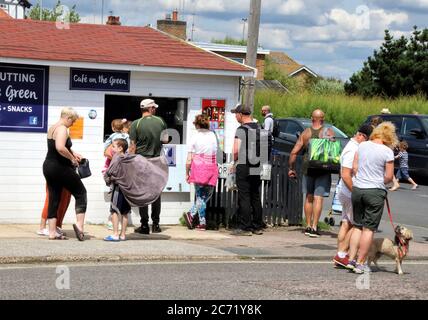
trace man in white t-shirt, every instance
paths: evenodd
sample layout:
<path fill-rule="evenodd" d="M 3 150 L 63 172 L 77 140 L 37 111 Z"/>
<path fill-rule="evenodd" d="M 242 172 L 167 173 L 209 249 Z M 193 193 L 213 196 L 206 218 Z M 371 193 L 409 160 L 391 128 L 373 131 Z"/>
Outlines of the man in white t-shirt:
<path fill-rule="evenodd" d="M 336 255 L 333 259 L 334 264 L 344 267 L 348 266 L 349 258 L 347 253 L 349 246 L 350 238 L 352 234 L 353 220 L 353 212 L 351 196 L 352 195 L 353 173 L 353 162 L 360 143 L 368 140 L 373 129 L 371 125 L 363 125 L 358 130 L 356 134 L 350 140 L 343 150 L 340 158 L 341 168 L 341 178 L 337 186 L 337 190 L 338 198 L 342 206 L 342 217 L 341 224 L 338 236 L 338 251 Z"/>

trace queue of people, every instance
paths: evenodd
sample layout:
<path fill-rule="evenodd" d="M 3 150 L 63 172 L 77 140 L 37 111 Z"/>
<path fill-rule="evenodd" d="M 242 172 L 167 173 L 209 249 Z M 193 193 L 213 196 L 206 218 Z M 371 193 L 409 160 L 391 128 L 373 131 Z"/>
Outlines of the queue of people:
<path fill-rule="evenodd" d="M 105 182 L 111 186 L 111 199 L 110 214 L 113 233 L 103 240 L 112 242 L 125 241 L 129 214 L 133 205 L 139 208 L 141 226 L 133 231 L 143 234 L 150 234 L 148 208 L 151 204 L 152 233 L 160 233 L 161 193 L 168 179 L 168 166 L 161 152 L 163 144 L 168 143 L 169 136 L 163 119 L 155 115 L 159 106 L 151 99 L 144 99 L 140 104 L 142 117 L 132 122 L 122 119 L 113 120 L 112 125 L 113 134 L 107 139 L 104 148 L 106 162 L 103 171 Z M 365 260 L 375 232 L 379 225 L 387 192 L 386 185 L 394 180 L 394 149 L 398 144 L 394 124 L 377 119 L 375 123 L 361 126 L 340 155 L 340 180 L 337 187 L 338 198 L 342 205 L 342 221 L 338 237 L 338 250 L 333 260 L 335 264 L 352 270 L 357 273 L 370 272 Z M 46 179 L 46 199 L 38 234 L 47 236 L 51 240 L 67 240 L 62 230 L 62 222 L 71 197 L 75 198 L 76 222 L 73 229 L 79 241 L 84 241 L 84 223 L 87 206 L 87 192 L 76 170 L 83 157 L 73 150 L 68 130 L 79 117 L 72 108 L 63 108 L 58 122 L 49 128 L 47 138 L 48 150 L 43 167 L 43 173 Z M 238 209 L 232 235 L 241 236 L 261 235 L 266 226 L 263 220 L 260 190 L 262 165 L 269 162 L 270 158 L 261 157 L 264 147 L 271 154 L 271 134 L 274 124 L 270 106 L 263 106 L 262 113 L 265 119 L 263 126 L 254 121 L 249 108 L 240 104 L 231 110 L 240 126 L 236 130 L 232 152 L 234 163 L 232 173 L 236 175 L 236 183 L 238 191 Z M 206 214 L 207 203 L 212 196 L 218 178 L 217 155 L 219 148 L 216 134 L 209 130 L 210 124 L 207 114 L 198 114 L 194 121 L 196 132 L 189 141 L 186 168 L 186 181 L 195 185 L 196 197 L 194 205 L 182 216 L 188 228 L 203 231 L 207 229 Z M 334 131 L 324 125 L 325 113 L 317 108 L 311 115 L 311 126 L 303 131 L 291 152 L 288 165 L 288 176 L 294 180 L 297 176 L 295 165 L 297 156 L 303 149 L 303 191 L 305 195 L 304 211 L 307 227 L 303 232 L 310 237 L 319 237 L 318 223 L 320 218 L 324 198 L 330 195 L 331 173 L 309 167 L 308 153 L 311 139 L 334 139 Z M 398 174 L 412 182 L 405 169 L 405 143 L 401 143 L 399 157 L 403 160 Z M 268 133 L 267 143 L 263 144 L 263 131 Z"/>

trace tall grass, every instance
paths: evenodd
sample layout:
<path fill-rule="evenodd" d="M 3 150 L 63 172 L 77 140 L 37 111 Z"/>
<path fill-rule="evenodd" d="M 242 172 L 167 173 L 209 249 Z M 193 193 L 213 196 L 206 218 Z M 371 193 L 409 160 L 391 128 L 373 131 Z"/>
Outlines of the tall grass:
<path fill-rule="evenodd" d="M 260 110 L 263 105 L 270 105 L 273 113 L 276 118 L 289 117 L 300 117 L 309 118 L 313 109 L 320 108 L 326 113 L 326 120 L 339 128 L 346 133 L 351 136 L 365 120 L 368 115 L 377 114 L 384 108 L 388 108 L 393 113 L 410 113 L 417 112 L 420 114 L 428 114 L 428 101 L 425 97 L 421 96 L 404 97 L 393 100 L 388 100 L 380 98 L 373 98 L 365 99 L 359 96 L 348 96 L 344 94 L 317 94 L 306 91 L 306 92 L 291 94 L 279 94 L 274 91 L 257 91 L 255 98 L 255 116 L 261 121 Z"/>

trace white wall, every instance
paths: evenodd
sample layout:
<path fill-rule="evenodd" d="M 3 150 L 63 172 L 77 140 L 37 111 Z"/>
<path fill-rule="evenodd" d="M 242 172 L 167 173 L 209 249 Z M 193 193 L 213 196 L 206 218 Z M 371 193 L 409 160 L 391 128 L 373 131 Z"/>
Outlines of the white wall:
<path fill-rule="evenodd" d="M 38 223 L 45 198 L 45 182 L 42 171 L 42 166 L 47 150 L 46 134 L 30 133 L 0 132 L 0 223 Z M 80 115 L 84 117 L 84 140 L 73 140 L 73 149 L 89 159 L 93 176 L 83 180 L 88 192 L 87 223 L 104 223 L 108 219 L 109 203 L 105 193 L 106 189 L 101 173 L 103 162 L 104 98 L 106 93 L 94 91 L 69 91 L 69 68 L 51 67 L 49 77 L 49 108 L 48 121 L 49 127 L 59 119 L 61 107 L 69 106 L 75 108 Z M 227 111 L 231 109 L 238 101 L 239 80 L 235 77 L 165 74 L 134 72 L 131 75 L 131 92 L 125 95 L 144 96 L 151 94 L 156 97 L 187 97 L 189 113 L 187 126 L 189 134 L 193 128 L 193 119 L 201 110 L 201 98 L 226 99 Z M 184 198 L 177 194 L 163 194 L 161 224 L 177 224 L 180 215 L 190 207 L 189 196 Z M 225 124 L 225 142 L 226 152 L 230 151 L 235 130 L 238 125 L 233 114 L 227 112 Z M 68 223 L 74 221 L 74 200 L 72 200 L 64 222 Z M 172 170 L 184 170 L 185 154 L 177 158 L 177 167 Z M 89 119 L 88 114 L 91 109 L 96 109 L 98 116 L 93 120 Z M 138 224 L 140 219 L 134 208 L 131 220 Z"/>

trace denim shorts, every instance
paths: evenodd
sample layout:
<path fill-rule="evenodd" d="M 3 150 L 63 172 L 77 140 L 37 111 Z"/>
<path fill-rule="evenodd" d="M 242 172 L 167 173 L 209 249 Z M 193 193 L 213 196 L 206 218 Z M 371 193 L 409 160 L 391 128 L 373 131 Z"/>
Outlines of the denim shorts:
<path fill-rule="evenodd" d="M 330 193 L 331 183 L 331 175 L 332 174 L 328 173 L 327 174 L 317 175 L 311 176 L 313 175 L 303 175 L 303 193 L 307 194 L 311 194 L 315 196 L 328 197 L 329 197 Z"/>
<path fill-rule="evenodd" d="M 396 175 L 396 177 L 398 180 L 403 179 L 408 180 L 410 177 L 408 172 L 408 168 L 406 167 L 400 167 L 397 172 Z"/>

